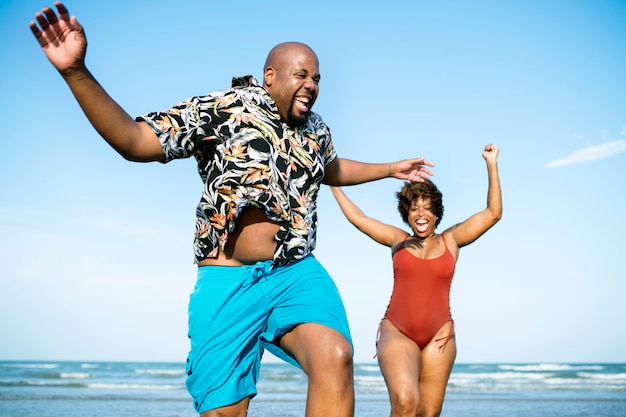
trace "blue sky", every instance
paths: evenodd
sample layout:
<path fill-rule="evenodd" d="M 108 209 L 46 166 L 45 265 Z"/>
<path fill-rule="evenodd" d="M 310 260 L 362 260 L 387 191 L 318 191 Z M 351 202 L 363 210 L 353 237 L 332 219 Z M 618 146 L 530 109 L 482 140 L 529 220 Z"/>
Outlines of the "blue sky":
<path fill-rule="evenodd" d="M 452 313 L 457 326 L 458 362 L 626 362 L 626 333 L 621 330 L 626 312 L 626 184 L 626 1 L 462 1 L 258 2 L 160 1 L 93 2 L 76 0 L 65 3 L 86 29 L 89 43 L 87 65 L 103 86 L 132 116 L 166 108 L 185 98 L 228 87 L 232 76 L 250 73 L 260 78 L 265 55 L 274 44 L 292 39 L 310 44 L 319 55 L 322 78 L 315 109 L 330 126 L 339 156 L 370 162 L 386 162 L 423 155 L 436 164 L 434 180 L 444 194 L 445 214 L 439 232 L 485 207 L 486 169 L 480 152 L 487 142 L 500 145 L 499 163 L 504 200 L 504 218 L 476 243 L 461 250 L 451 296 Z M 5 0 L 0 7 L 1 106 L 5 129 L 0 166 L 0 359 L 152 360 L 183 361 L 187 353 L 186 306 L 195 277 L 191 248 L 195 209 L 201 186 L 191 159 L 165 165 L 128 163 L 107 146 L 90 126 L 62 80 L 42 54 L 27 25 L 45 1 Z M 317 256 L 335 279 L 346 304 L 354 339 L 356 362 L 373 362 L 376 329 L 391 294 L 392 274 L 389 250 L 364 237 L 343 218 L 327 187 L 319 195 L 320 215 Z M 348 195 L 370 216 L 403 227 L 393 199 L 402 182 L 389 179 L 345 189 Z"/>

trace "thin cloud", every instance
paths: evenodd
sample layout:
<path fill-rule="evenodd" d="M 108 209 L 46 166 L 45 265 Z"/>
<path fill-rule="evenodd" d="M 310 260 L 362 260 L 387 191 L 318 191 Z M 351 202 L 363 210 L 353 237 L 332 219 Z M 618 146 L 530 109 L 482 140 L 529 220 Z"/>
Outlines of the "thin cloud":
<path fill-rule="evenodd" d="M 626 139 L 621 139 L 598 145 L 589 147 L 578 150 L 563 158 L 550 162 L 545 165 L 546 168 L 550 168 L 559 167 L 577 164 L 605 158 L 625 152 L 626 152 Z"/>

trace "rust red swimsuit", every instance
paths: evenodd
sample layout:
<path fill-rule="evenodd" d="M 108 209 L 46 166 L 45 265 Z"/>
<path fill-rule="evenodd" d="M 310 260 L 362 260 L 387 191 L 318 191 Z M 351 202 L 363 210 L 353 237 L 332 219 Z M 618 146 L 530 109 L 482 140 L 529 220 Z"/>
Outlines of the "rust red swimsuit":
<path fill-rule="evenodd" d="M 394 278 L 394 285 L 390 301 L 385 316 L 393 325 L 417 344 L 420 349 L 424 349 L 445 323 L 452 320 L 450 309 L 450 289 L 455 269 L 455 260 L 448 248 L 442 235 L 445 247 L 444 253 L 439 257 L 432 259 L 422 259 L 410 253 L 405 247 L 404 243 L 397 249 L 393 256 Z M 448 336 L 438 340 L 446 340 L 439 348 L 444 348 L 447 342 L 454 336 L 453 327 Z"/>

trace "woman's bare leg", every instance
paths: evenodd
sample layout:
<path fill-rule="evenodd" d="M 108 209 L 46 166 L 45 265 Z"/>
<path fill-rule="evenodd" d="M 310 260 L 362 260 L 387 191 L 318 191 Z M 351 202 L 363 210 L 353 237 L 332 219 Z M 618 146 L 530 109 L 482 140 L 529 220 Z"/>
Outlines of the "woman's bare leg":
<path fill-rule="evenodd" d="M 440 415 L 447 385 L 450 376 L 457 352 L 456 343 L 454 336 L 445 342 L 447 338 L 453 331 L 453 322 L 451 321 L 445 324 L 427 346 L 422 350 L 422 359 L 423 363 L 422 370 L 419 382 L 420 400 L 417 417 L 435 417 Z"/>
<path fill-rule="evenodd" d="M 391 405 L 391 417 L 397 417 L 406 416 L 415 417 L 420 399 L 418 382 L 421 369 L 421 353 L 419 347 L 409 338 L 401 332 L 389 321 L 385 319 L 381 323 L 381 328 L 377 352 L 378 361 L 389 392 L 389 397 Z"/>

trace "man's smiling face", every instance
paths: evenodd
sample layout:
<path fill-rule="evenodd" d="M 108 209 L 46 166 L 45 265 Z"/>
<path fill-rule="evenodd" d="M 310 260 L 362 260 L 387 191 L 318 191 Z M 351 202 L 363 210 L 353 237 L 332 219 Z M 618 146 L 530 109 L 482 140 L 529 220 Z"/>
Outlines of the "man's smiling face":
<path fill-rule="evenodd" d="M 306 121 L 319 92 L 319 82 L 320 78 L 318 58 L 308 46 L 301 44 L 288 44 L 277 52 L 275 57 L 265 69 L 264 83 L 266 88 L 276 103 L 281 119 L 292 127 L 303 125 Z"/>

